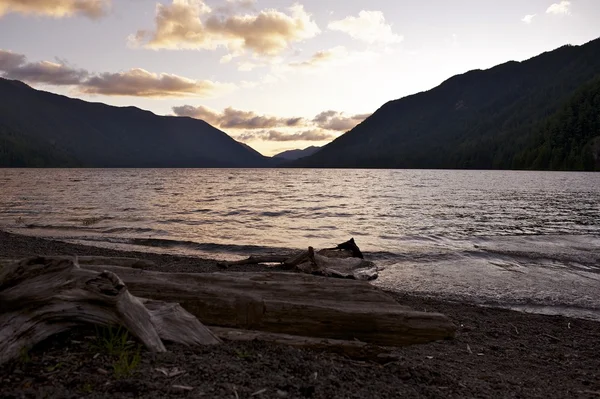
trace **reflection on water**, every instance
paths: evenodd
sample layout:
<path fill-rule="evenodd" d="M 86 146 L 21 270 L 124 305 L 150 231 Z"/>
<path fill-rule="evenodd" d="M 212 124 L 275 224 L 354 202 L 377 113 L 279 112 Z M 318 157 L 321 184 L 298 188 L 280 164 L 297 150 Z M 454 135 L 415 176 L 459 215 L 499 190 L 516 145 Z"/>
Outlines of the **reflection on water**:
<path fill-rule="evenodd" d="M 521 306 L 556 304 L 600 309 L 598 279 L 600 223 L 600 174 L 572 173 L 473 171 L 341 170 L 154 170 L 150 169 L 72 170 L 5 170 L 0 170 L 0 227 L 27 234 L 45 235 L 97 245 L 129 249 L 208 255 L 212 257 L 231 258 L 258 252 L 274 252 L 309 246 L 324 247 L 355 237 L 362 249 L 387 267 L 376 284 L 431 295 L 467 297 L 483 303 L 508 302 Z"/>

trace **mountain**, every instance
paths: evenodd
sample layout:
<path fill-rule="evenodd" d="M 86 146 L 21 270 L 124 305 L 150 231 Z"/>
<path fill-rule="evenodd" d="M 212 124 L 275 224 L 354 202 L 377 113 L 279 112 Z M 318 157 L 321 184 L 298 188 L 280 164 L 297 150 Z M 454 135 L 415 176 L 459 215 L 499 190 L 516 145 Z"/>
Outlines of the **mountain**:
<path fill-rule="evenodd" d="M 304 149 L 298 149 L 285 151 L 280 153 L 273 156 L 273 158 L 289 161 L 295 160 L 312 155 L 321 149 L 321 147 L 315 146 L 311 146 Z"/>
<path fill-rule="evenodd" d="M 355 128 L 338 138 L 315 154 L 291 163 L 296 167 L 429 168 L 494 169 L 591 169 L 595 155 L 593 151 L 599 141 L 600 131 L 594 129 L 594 123 L 576 125 L 579 119 L 578 103 L 593 104 L 598 92 L 594 82 L 600 75 L 600 38 L 581 46 L 565 46 L 522 62 L 509 62 L 487 70 L 476 70 L 450 78 L 434 89 L 387 103 Z M 598 119 L 598 107 L 585 111 L 586 117 Z M 582 95 L 591 101 L 583 101 Z"/>
<path fill-rule="evenodd" d="M 0 78 L 0 166 L 33 166 L 60 167 L 67 166 L 106 167 L 263 167 L 269 165 L 268 159 L 252 149 L 239 143 L 223 132 L 203 121 L 185 117 L 160 116 L 134 107 L 114 107 L 99 103 L 87 102 L 33 89 L 24 83 Z"/>

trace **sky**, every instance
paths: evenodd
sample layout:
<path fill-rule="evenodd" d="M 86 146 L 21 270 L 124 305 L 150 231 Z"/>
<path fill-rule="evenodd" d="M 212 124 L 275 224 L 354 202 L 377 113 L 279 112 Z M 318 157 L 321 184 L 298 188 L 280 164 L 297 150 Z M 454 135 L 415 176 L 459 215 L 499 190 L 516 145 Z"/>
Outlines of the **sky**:
<path fill-rule="evenodd" d="M 433 88 L 454 75 L 476 69 L 484 69 L 512 60 L 521 61 L 566 44 L 579 45 L 600 37 L 600 0 L 369 0 L 36 0 L 0 0 L 0 76 L 24 81 L 35 88 L 92 101 L 121 106 L 136 106 L 161 115 L 187 116 L 202 119 L 267 156 L 286 150 L 325 144 L 354 127 L 388 101 Z"/>

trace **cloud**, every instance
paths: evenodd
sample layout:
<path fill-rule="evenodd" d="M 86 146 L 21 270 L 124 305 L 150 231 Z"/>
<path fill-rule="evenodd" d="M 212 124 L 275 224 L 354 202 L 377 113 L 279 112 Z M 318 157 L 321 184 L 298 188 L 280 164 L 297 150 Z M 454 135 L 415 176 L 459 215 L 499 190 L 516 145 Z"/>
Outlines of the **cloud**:
<path fill-rule="evenodd" d="M 258 132 L 249 132 L 236 136 L 236 139 L 243 142 L 260 141 L 274 141 L 278 142 L 299 141 L 325 141 L 333 139 L 335 136 L 330 133 L 317 129 L 313 129 L 295 133 L 284 133 L 279 131 L 273 130 Z"/>
<path fill-rule="evenodd" d="M 23 55 L 4 50 L 0 50 L 0 71 L 8 71 L 17 68 L 22 64 L 26 63 L 26 57 Z"/>
<path fill-rule="evenodd" d="M 571 2 L 569 1 L 564 0 L 559 3 L 552 4 L 546 11 L 546 13 L 558 15 L 569 15 L 571 14 L 570 10 Z"/>
<path fill-rule="evenodd" d="M 537 15 L 538 14 L 531 14 L 523 17 L 521 21 L 527 24 L 531 24 L 533 20 Z"/>
<path fill-rule="evenodd" d="M 382 44 L 394 44 L 402 41 L 403 37 L 392 32 L 392 26 L 385 23 L 385 17 L 381 11 L 364 11 L 360 11 L 359 17 L 349 16 L 341 20 L 333 21 L 327 25 L 330 30 L 343 32 L 349 35 L 353 38 L 371 44 L 379 43 Z"/>
<path fill-rule="evenodd" d="M 331 49 L 316 52 L 308 60 L 301 62 L 290 63 L 289 65 L 293 67 L 299 67 L 303 68 L 310 67 L 314 67 L 326 64 L 332 61 L 338 61 L 346 58 L 349 54 L 347 50 L 344 46 L 338 46 Z"/>
<path fill-rule="evenodd" d="M 323 141 L 330 138 L 331 134 L 323 131 L 344 132 L 350 130 L 367 118 L 371 114 L 360 114 L 348 116 L 341 112 L 331 110 L 320 113 L 311 120 L 300 117 L 280 117 L 260 115 L 252 111 L 244 111 L 235 109 L 231 107 L 226 108 L 221 112 L 202 106 L 183 105 L 178 107 L 173 107 L 173 113 L 178 116 L 186 116 L 203 120 L 214 126 L 225 129 L 263 130 L 263 132 L 251 133 L 256 135 L 255 139 L 267 140 L 263 137 L 273 137 L 277 135 L 266 135 L 266 129 L 282 128 L 286 129 L 297 128 L 307 129 L 303 134 L 308 138 L 308 132 L 313 132 L 313 137 L 317 137 L 315 132 L 320 132 Z M 245 137 L 248 141 L 252 134 L 247 132 Z M 281 138 L 275 141 L 285 141 Z M 291 136 L 286 133 L 286 137 Z"/>
<path fill-rule="evenodd" d="M 323 129 L 339 131 L 348 131 L 367 118 L 371 114 L 359 114 L 351 116 L 346 116 L 340 112 L 329 110 L 319 114 L 312 120 L 316 125 Z"/>
<path fill-rule="evenodd" d="M 201 106 L 195 107 L 188 105 L 177 107 L 173 107 L 173 112 L 178 116 L 187 116 L 203 120 L 213 125 L 221 128 L 238 129 L 267 129 L 279 127 L 297 127 L 303 125 L 306 121 L 300 117 L 283 118 L 270 116 L 259 115 L 251 111 L 243 111 L 228 107 L 221 113 L 206 107 Z"/>
<path fill-rule="evenodd" d="M 234 89 L 235 85 L 203 80 L 195 80 L 171 74 L 161 73 L 152 73 L 140 68 L 134 68 L 124 72 L 114 73 L 103 73 L 90 78 L 81 85 L 81 92 L 88 94 L 147 97 L 168 97 L 191 96 L 210 97 Z"/>
<path fill-rule="evenodd" d="M 141 30 L 129 38 L 130 43 L 153 49 L 199 49 L 214 50 L 220 47 L 226 48 L 230 54 L 221 60 L 225 62 L 248 51 L 260 56 L 273 56 L 289 48 L 291 44 L 316 36 L 320 31 L 310 14 L 306 13 L 302 5 L 296 4 L 289 9 L 289 14 L 273 9 L 268 9 L 252 14 L 235 15 L 230 7 L 213 10 L 201 0 L 173 0 L 171 5 L 158 4 L 156 10 L 155 29 L 151 31 Z"/>
<path fill-rule="evenodd" d="M 88 75 L 87 71 L 80 69 L 76 69 L 66 65 L 47 61 L 43 61 L 34 63 L 29 63 L 24 55 L 10 52 L 5 50 L 0 50 L 0 72 L 4 78 L 26 81 L 32 83 L 40 83 L 54 85 L 75 85 L 81 83 Z"/>
<path fill-rule="evenodd" d="M 70 66 L 65 62 L 58 63 L 46 61 L 29 63 L 24 55 L 0 49 L 0 75 L 6 78 L 20 80 L 32 83 L 38 83 L 61 86 L 61 85 L 74 86 L 79 93 L 115 96 L 161 97 L 179 97 L 184 96 L 209 97 L 235 89 L 236 85 L 205 80 L 195 80 L 171 74 L 161 73 L 152 73 L 140 68 L 134 68 L 124 72 L 93 74 L 83 69 L 78 69 Z"/>
<path fill-rule="evenodd" d="M 58 18 L 69 17 L 80 15 L 94 19 L 100 18 L 106 14 L 110 8 L 112 0 L 0 0 L 0 17 L 9 13 L 17 13 L 27 15 L 40 15 Z"/>

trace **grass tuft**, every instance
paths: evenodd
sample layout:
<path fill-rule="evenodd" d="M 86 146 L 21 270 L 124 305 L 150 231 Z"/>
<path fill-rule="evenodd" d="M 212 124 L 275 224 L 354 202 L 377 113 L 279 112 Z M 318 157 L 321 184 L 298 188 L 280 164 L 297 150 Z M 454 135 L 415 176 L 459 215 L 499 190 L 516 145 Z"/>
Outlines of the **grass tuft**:
<path fill-rule="evenodd" d="M 116 378 L 124 378 L 130 376 L 139 365 L 141 358 L 140 353 L 141 349 L 140 345 L 137 345 L 132 341 L 128 331 L 121 326 L 117 327 L 111 326 L 100 328 L 96 327 L 96 348 L 99 352 L 104 353 L 117 359 L 112 364 L 113 371 Z"/>

